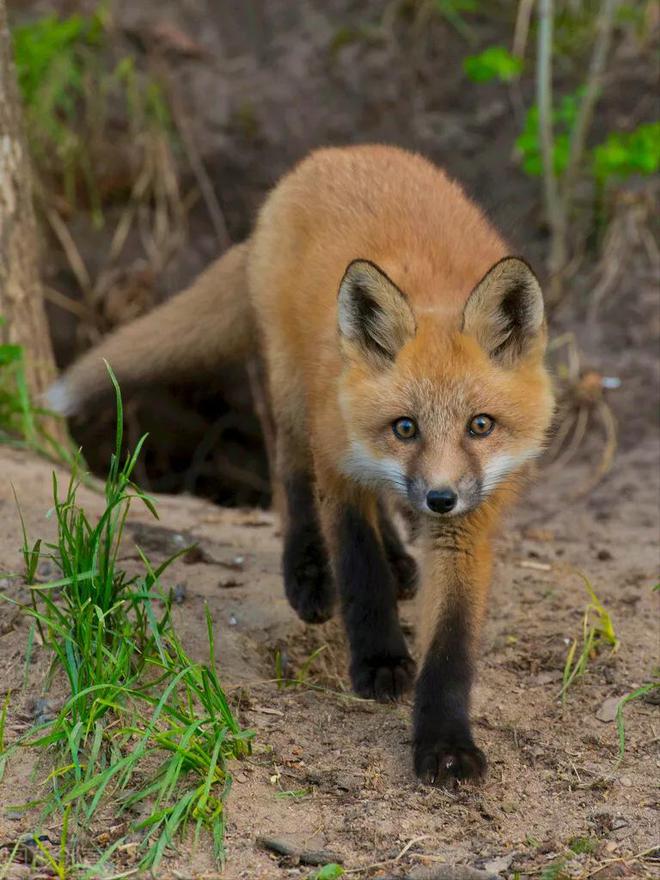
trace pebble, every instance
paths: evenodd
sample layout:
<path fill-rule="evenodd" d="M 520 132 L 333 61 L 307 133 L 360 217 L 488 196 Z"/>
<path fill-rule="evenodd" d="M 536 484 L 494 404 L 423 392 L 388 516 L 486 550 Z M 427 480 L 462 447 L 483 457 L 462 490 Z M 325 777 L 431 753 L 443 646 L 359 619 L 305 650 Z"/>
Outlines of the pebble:
<path fill-rule="evenodd" d="M 603 723 L 610 723 L 615 721 L 618 707 L 621 697 L 608 697 L 602 704 L 596 713 L 596 718 Z"/>

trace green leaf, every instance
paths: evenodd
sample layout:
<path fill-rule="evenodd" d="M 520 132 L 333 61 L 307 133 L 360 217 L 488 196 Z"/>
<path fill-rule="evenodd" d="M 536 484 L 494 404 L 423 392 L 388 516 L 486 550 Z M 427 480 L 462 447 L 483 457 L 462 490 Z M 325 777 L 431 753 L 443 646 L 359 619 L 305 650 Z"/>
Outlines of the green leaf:
<path fill-rule="evenodd" d="M 656 173 L 660 165 L 660 122 L 642 124 L 632 132 L 612 132 L 603 143 L 593 149 L 593 165 L 594 175 L 602 184 L 612 177 L 621 180 L 636 174 L 647 176 Z"/>
<path fill-rule="evenodd" d="M 496 80 L 507 82 L 514 80 L 521 74 L 523 67 L 523 59 L 513 55 L 503 46 L 496 45 L 488 48 L 479 54 L 465 58 L 463 62 L 463 69 L 468 78 L 474 82 L 481 83 Z"/>
<path fill-rule="evenodd" d="M 341 877 L 345 874 L 344 868 L 340 865 L 336 863 L 330 863 L 325 865 L 310 875 L 310 880 L 334 880 Z"/>
<path fill-rule="evenodd" d="M 21 360 L 23 355 L 22 347 L 18 345 L 8 344 L 0 345 L 0 366 L 5 366 L 9 364 L 17 362 Z"/>
<path fill-rule="evenodd" d="M 564 96 L 554 109 L 552 115 L 554 134 L 553 166 L 555 174 L 559 176 L 565 171 L 569 159 L 571 133 L 575 122 L 583 91 L 581 87 L 575 93 Z M 529 109 L 526 115 L 523 130 L 516 140 L 515 145 L 521 156 L 522 167 L 525 173 L 531 176 L 540 176 L 543 171 L 540 142 L 538 106 L 534 104 Z"/>

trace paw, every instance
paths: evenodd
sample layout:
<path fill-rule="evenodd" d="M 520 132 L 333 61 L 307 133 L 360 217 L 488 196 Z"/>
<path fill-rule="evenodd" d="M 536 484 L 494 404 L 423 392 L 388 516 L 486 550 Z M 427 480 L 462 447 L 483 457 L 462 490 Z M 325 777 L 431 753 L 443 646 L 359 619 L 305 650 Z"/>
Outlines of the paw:
<path fill-rule="evenodd" d="M 351 666 L 351 677 L 354 690 L 359 696 L 384 702 L 397 700 L 403 697 L 412 686 L 415 676 L 415 663 L 408 655 L 388 656 L 382 656 L 369 660 L 354 661 Z"/>
<path fill-rule="evenodd" d="M 292 540 L 285 551 L 284 564 L 285 591 L 290 604 L 302 620 L 308 623 L 322 623 L 332 618 L 335 602 L 335 592 L 326 557 L 323 548 L 313 543 L 299 542 Z"/>
<path fill-rule="evenodd" d="M 484 754 L 467 735 L 464 739 L 440 740 L 431 743 L 415 742 L 413 752 L 415 773 L 422 782 L 433 785 L 452 786 L 462 780 L 481 780 L 486 773 L 487 762 Z"/>
<path fill-rule="evenodd" d="M 418 568 L 416 560 L 410 555 L 406 553 L 389 558 L 390 563 L 394 576 L 397 594 L 397 598 L 401 600 L 410 599 L 416 595 L 418 586 Z"/>
<path fill-rule="evenodd" d="M 334 611 L 334 595 L 327 583 L 319 583 L 313 586 L 307 584 L 303 590 L 297 592 L 294 598 L 289 594 L 289 602 L 301 620 L 307 623 L 314 624 L 324 623 L 332 618 Z"/>

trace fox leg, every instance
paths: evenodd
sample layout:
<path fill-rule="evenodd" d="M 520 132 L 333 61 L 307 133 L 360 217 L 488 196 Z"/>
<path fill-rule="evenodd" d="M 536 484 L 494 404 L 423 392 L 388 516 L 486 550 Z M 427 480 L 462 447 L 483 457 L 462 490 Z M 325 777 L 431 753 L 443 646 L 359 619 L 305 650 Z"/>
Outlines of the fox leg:
<path fill-rule="evenodd" d="M 408 651 L 398 618 L 396 600 L 396 586 L 379 531 L 380 511 L 376 499 L 365 495 L 357 496 L 348 493 L 344 500 L 334 492 L 325 494 L 321 489 L 321 519 L 339 592 L 343 617 L 350 647 L 350 673 L 354 690 L 361 696 L 383 700 L 398 699 L 412 685 L 415 667 Z"/>
<path fill-rule="evenodd" d="M 283 477 L 284 494 L 286 507 L 286 520 L 283 557 L 283 569 L 286 595 L 291 605 L 301 619 L 309 623 L 322 623 L 332 616 L 335 600 L 335 592 L 327 554 L 321 532 L 313 484 L 309 471 L 291 472 Z"/>
<path fill-rule="evenodd" d="M 385 554 L 394 575 L 397 597 L 399 599 L 410 599 L 416 595 L 418 583 L 418 570 L 416 561 L 407 551 L 385 505 L 381 503 L 379 507 L 379 527 Z"/>
<path fill-rule="evenodd" d="M 278 481 L 282 487 L 281 510 L 284 535 L 284 542 L 282 563 L 286 596 L 291 606 L 302 620 L 309 623 L 320 623 L 329 619 L 333 613 L 335 601 L 335 590 L 320 523 L 316 493 L 309 453 L 302 437 L 286 423 L 280 407 L 280 419 L 275 408 L 276 428 L 276 468 Z"/>
<path fill-rule="evenodd" d="M 445 524 L 440 532 L 427 536 L 421 589 L 420 630 L 424 655 L 415 693 L 413 755 L 415 772 L 425 782 L 442 784 L 457 778 L 480 778 L 486 770 L 486 760 L 482 751 L 475 745 L 469 721 L 469 700 L 473 674 L 474 655 L 490 579 L 491 553 L 489 537 L 468 523 Z"/>

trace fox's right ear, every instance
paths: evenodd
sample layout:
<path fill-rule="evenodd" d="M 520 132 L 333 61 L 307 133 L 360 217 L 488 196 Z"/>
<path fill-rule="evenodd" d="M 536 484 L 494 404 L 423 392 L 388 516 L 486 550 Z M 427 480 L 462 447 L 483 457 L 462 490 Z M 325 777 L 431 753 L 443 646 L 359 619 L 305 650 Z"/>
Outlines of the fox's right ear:
<path fill-rule="evenodd" d="M 525 261 L 516 257 L 506 257 L 492 267 L 472 291 L 464 307 L 463 320 L 463 331 L 475 337 L 491 358 L 505 366 L 510 366 L 534 347 L 539 339 L 544 338 L 544 307 L 541 287 L 533 271 Z"/>
<path fill-rule="evenodd" d="M 340 335 L 345 349 L 356 351 L 370 359 L 382 362 L 393 362 L 401 348 L 416 332 L 415 318 L 404 294 L 376 265 L 365 260 L 354 260 L 348 267 L 340 284 L 338 299 L 338 323 Z"/>

